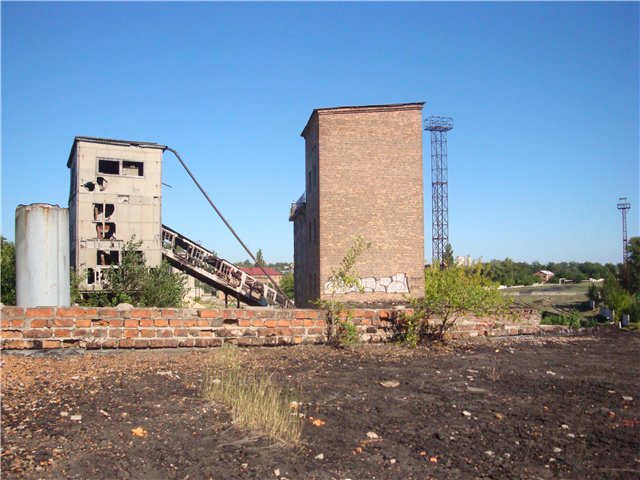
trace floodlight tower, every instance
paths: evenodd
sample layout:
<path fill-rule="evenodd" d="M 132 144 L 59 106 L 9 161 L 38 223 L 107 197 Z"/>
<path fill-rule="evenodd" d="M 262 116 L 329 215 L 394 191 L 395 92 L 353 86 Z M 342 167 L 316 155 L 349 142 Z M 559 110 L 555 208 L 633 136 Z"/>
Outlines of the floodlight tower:
<path fill-rule="evenodd" d="M 626 197 L 620 197 L 617 206 L 622 215 L 622 222 L 623 244 L 623 265 L 627 262 L 628 258 L 628 254 L 627 229 L 627 212 L 630 208 L 630 203 L 628 203 Z"/>
<path fill-rule="evenodd" d="M 453 128 L 453 119 L 449 117 L 431 116 L 425 120 L 425 130 L 431 131 L 431 167 L 432 189 L 432 262 L 444 267 L 443 260 L 445 248 L 449 242 L 448 237 L 448 165 L 447 142 L 447 132 Z"/>

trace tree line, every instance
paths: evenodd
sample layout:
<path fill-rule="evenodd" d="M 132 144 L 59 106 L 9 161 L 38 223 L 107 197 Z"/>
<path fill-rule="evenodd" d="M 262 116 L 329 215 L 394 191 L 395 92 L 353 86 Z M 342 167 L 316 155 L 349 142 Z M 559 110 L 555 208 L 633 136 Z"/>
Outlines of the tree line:
<path fill-rule="evenodd" d="M 552 262 L 544 264 L 537 262 L 530 263 L 513 261 L 510 257 L 503 260 L 492 260 L 482 265 L 482 274 L 491 280 L 505 286 L 522 285 L 528 286 L 541 281 L 534 274 L 542 270 L 546 270 L 554 273 L 550 283 L 558 283 L 562 278 L 576 282 L 592 279 L 602 279 L 616 275 L 620 267 L 611 263 L 603 264 L 595 262 Z"/>

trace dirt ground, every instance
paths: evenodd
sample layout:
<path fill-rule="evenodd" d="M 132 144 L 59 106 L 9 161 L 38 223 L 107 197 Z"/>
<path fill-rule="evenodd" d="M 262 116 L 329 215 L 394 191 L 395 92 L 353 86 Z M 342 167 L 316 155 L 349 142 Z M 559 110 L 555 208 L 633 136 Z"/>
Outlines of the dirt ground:
<path fill-rule="evenodd" d="M 199 390 L 206 363 L 216 350 L 79 352 L 71 350 L 25 355 L 2 353 L 2 478 L 163 479 L 459 479 L 476 478 L 521 479 L 554 478 L 593 479 L 640 478 L 640 334 L 607 329 L 588 336 L 496 339 L 411 350 L 392 345 L 368 345 L 342 351 L 322 346 L 240 349 L 238 354 L 249 368 L 272 373 L 274 379 L 296 391 L 308 417 L 325 421 L 320 427 L 306 419 L 301 447 L 294 449 L 268 443 L 267 439 L 235 427 L 225 407 L 201 400 Z M 400 383 L 393 388 L 380 385 L 389 379 Z"/>

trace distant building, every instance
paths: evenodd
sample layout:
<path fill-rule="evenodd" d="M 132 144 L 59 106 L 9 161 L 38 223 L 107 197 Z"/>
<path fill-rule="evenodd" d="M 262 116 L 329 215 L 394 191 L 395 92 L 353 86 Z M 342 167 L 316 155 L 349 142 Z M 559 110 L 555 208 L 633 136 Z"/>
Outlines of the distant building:
<path fill-rule="evenodd" d="M 271 282 L 267 276 L 264 272 L 265 270 L 276 285 L 279 286 L 283 275 L 283 273 L 273 268 L 268 267 L 264 267 L 264 271 L 258 267 L 240 267 L 239 269 L 244 272 L 262 282 L 267 284 Z"/>
<path fill-rule="evenodd" d="M 541 270 L 533 274 L 543 283 L 546 283 L 550 281 L 554 276 L 555 275 L 553 272 L 546 270 Z"/>
<path fill-rule="evenodd" d="M 328 282 L 331 272 L 337 268 L 357 235 L 372 243 L 372 247 L 357 262 L 356 269 L 360 275 L 365 292 L 340 292 L 340 299 L 360 302 L 400 300 L 407 294 L 420 295 L 424 287 L 424 215 L 422 137 L 422 102 L 392 105 L 321 108 L 313 111 L 301 135 L 305 140 L 305 193 L 292 206 L 289 219 L 294 225 L 295 298 L 298 307 L 310 307 L 314 300 L 329 297 L 333 289 Z"/>
<path fill-rule="evenodd" d="M 480 261 L 478 260 L 474 260 L 468 255 L 466 256 L 456 256 L 454 261 L 455 265 L 456 266 L 463 266 L 467 267 L 472 266 L 478 263 Z"/>
<path fill-rule="evenodd" d="M 103 273 L 113 265 L 120 265 L 122 248 L 132 238 L 142 242 L 140 249 L 148 266 L 160 266 L 162 256 L 161 233 L 161 174 L 163 146 L 152 143 L 89 137 L 75 137 L 67 164 L 71 176 L 69 200 L 71 265 L 78 273 L 87 274 L 80 288 L 86 290 L 101 290 Z"/>

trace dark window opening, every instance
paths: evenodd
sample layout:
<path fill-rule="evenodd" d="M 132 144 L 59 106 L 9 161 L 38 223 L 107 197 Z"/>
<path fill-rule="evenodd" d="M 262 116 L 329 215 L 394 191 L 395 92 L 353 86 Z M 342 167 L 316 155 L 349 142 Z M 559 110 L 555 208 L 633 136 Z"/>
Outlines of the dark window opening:
<path fill-rule="evenodd" d="M 122 170 L 123 175 L 139 176 L 143 176 L 143 163 L 134 161 L 122 161 Z"/>
<path fill-rule="evenodd" d="M 106 190 L 108 183 L 108 181 L 103 177 L 97 177 L 96 182 L 98 184 L 100 191 L 102 191 Z"/>
<path fill-rule="evenodd" d="M 117 265 L 120 263 L 119 256 L 119 251 L 107 251 L 97 250 L 97 264 L 102 266 Z"/>
<path fill-rule="evenodd" d="M 99 223 L 96 225 L 97 237 L 100 239 L 109 239 L 114 238 L 116 231 L 116 227 L 115 223 L 109 222 Z"/>
<path fill-rule="evenodd" d="M 115 210 L 115 206 L 112 204 L 94 204 L 94 220 L 98 220 L 99 217 L 104 214 L 103 219 L 108 220 L 113 214 Z"/>
<path fill-rule="evenodd" d="M 95 280 L 94 269 L 90 268 L 87 271 L 87 284 L 92 285 L 90 284 L 94 284 Z"/>
<path fill-rule="evenodd" d="M 120 162 L 117 160 L 112 160 L 100 159 L 98 165 L 98 172 L 101 173 L 115 175 L 120 175 Z"/>

